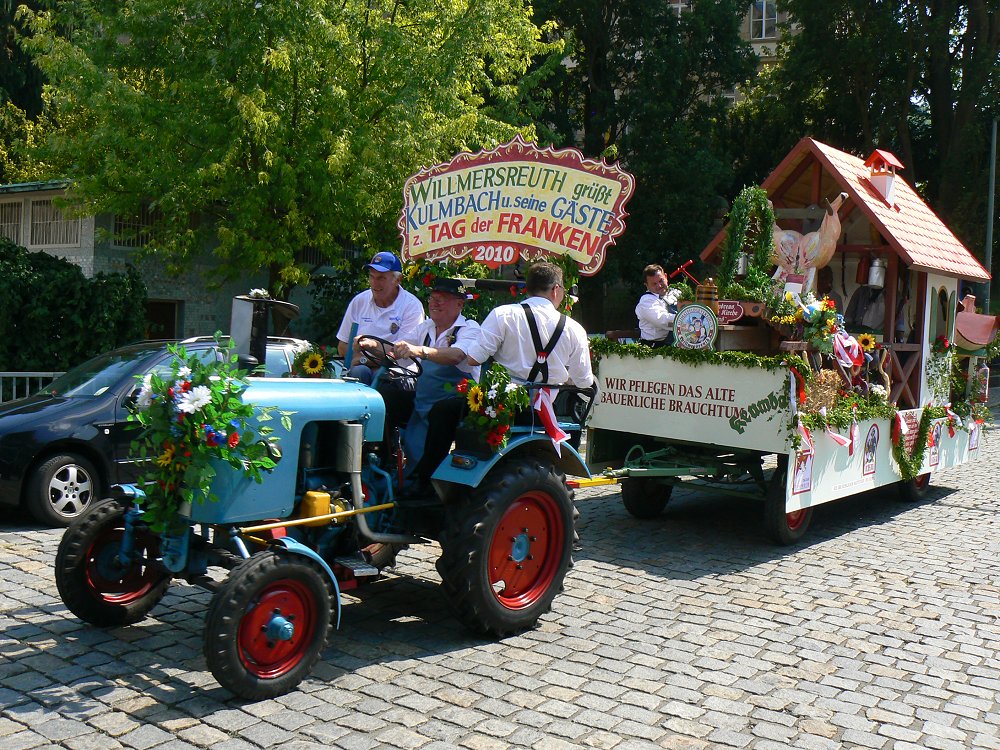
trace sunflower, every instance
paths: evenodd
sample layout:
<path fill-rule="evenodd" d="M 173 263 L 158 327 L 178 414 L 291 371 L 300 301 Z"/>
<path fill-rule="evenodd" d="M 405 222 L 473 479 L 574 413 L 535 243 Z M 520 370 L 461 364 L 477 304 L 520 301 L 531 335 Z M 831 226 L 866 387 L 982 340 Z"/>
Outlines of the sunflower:
<path fill-rule="evenodd" d="M 167 443 L 164 447 L 164 451 L 156 460 L 157 465 L 164 467 L 169 467 L 173 461 L 175 452 L 175 447 L 171 444 Z"/>
<path fill-rule="evenodd" d="M 479 413 L 482 409 L 484 398 L 482 391 L 478 385 L 474 385 L 468 390 L 467 399 L 470 410 L 475 413 Z"/>
<path fill-rule="evenodd" d="M 857 336 L 857 341 L 864 351 L 870 351 L 875 348 L 877 342 L 874 336 L 869 333 L 862 333 Z"/>
<path fill-rule="evenodd" d="M 316 375 L 321 373 L 325 365 L 323 357 L 318 353 L 313 352 L 307 355 L 303 362 L 303 370 L 308 375 Z"/>

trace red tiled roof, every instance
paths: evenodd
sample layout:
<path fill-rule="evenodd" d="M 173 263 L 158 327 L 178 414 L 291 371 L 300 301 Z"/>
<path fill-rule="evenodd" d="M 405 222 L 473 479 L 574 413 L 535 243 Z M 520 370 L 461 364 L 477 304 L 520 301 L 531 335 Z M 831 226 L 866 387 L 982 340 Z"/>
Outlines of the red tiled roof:
<path fill-rule="evenodd" d="M 904 261 L 915 270 L 940 274 L 975 281 L 984 281 L 990 278 L 989 273 L 902 177 L 897 175 L 894 186 L 894 205 L 890 207 L 869 180 L 869 170 L 861 159 L 807 137 L 799 142 L 761 185 L 770 194 L 800 162 L 811 153 L 865 215 Z M 726 233 L 723 228 L 700 254 L 705 261 L 715 253 Z"/>
<path fill-rule="evenodd" d="M 894 205 L 890 207 L 868 179 L 869 171 L 861 159 L 809 138 L 803 139 L 837 181 L 864 212 L 889 243 L 914 270 L 927 271 L 975 281 L 984 281 L 990 278 L 989 273 L 906 181 L 897 175 L 892 196 Z"/>

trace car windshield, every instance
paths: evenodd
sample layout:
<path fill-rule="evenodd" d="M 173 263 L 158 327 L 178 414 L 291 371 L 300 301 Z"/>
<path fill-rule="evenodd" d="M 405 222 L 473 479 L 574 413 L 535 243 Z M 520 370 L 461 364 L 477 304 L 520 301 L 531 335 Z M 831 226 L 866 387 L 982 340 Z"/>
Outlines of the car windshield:
<path fill-rule="evenodd" d="M 161 347 L 111 351 L 94 358 L 68 371 L 40 390 L 39 394 L 68 397 L 95 397 L 101 395 L 128 374 L 134 372 L 137 364 L 151 358 L 161 351 Z"/>

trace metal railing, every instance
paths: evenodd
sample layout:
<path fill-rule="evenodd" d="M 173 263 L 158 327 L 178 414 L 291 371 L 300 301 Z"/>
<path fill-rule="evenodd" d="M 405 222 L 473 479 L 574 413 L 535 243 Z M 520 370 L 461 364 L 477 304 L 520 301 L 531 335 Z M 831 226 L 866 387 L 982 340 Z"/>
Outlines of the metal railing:
<path fill-rule="evenodd" d="M 0 404 L 27 396 L 37 392 L 64 372 L 0 372 Z"/>

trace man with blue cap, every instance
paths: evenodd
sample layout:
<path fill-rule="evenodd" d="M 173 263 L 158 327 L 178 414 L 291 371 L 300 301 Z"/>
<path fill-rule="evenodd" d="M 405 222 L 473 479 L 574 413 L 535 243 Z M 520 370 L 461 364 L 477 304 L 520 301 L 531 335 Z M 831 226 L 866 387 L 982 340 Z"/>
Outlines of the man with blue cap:
<path fill-rule="evenodd" d="M 370 288 L 356 295 L 349 304 L 337 334 L 339 355 L 345 356 L 353 324 L 358 324 L 352 355 L 347 375 L 358 379 L 366 384 L 371 383 L 376 365 L 369 363 L 365 351 L 357 345 L 357 336 L 374 336 L 394 343 L 414 336 L 417 328 L 424 319 L 424 313 L 422 305 L 417 297 L 400 286 L 402 267 L 396 255 L 386 250 L 376 254 L 367 266 Z"/>

